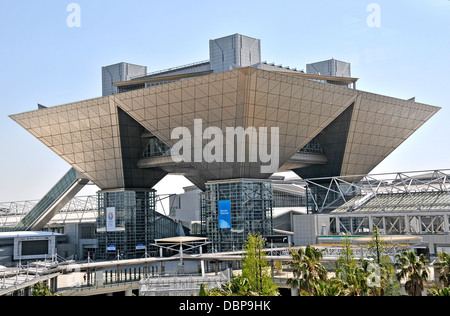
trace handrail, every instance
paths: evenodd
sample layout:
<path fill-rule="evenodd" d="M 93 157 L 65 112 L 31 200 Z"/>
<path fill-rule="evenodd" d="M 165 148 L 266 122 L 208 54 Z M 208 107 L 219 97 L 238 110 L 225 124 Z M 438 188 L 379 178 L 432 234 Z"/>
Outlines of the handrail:
<path fill-rule="evenodd" d="M 174 67 L 157 71 L 145 74 L 146 75 L 141 75 L 130 77 L 130 80 L 133 80 L 141 78 L 148 77 L 156 75 L 161 74 L 168 72 L 170 72 L 181 69 L 195 66 L 208 63 L 211 61 L 209 60 L 205 60 L 203 61 L 197 62 L 185 65 Z"/>

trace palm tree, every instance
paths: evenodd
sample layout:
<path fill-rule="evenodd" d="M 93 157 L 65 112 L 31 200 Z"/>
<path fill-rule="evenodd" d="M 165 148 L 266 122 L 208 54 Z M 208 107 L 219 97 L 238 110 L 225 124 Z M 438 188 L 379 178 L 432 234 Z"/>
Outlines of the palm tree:
<path fill-rule="evenodd" d="M 423 254 L 418 257 L 416 255 L 413 251 L 406 251 L 396 256 L 397 262 L 396 267 L 400 269 L 397 273 L 397 278 L 399 282 L 404 279 L 406 280 L 405 287 L 405 291 L 411 296 L 422 296 L 422 292 L 424 289 L 424 283 L 428 278 L 429 274 L 429 270 L 426 265 L 430 264 Z"/>
<path fill-rule="evenodd" d="M 361 267 L 356 265 L 345 269 L 345 273 L 338 272 L 339 268 L 336 269 L 336 277 L 330 280 L 340 285 L 342 291 L 342 295 L 349 296 L 367 296 L 370 294 L 372 294 L 368 285 L 368 280 L 370 273 L 367 268 L 368 266 L 363 262 Z"/>
<path fill-rule="evenodd" d="M 313 290 L 311 295 L 316 296 L 343 296 L 344 294 L 343 288 L 341 284 L 338 282 L 329 281 L 329 282 L 319 280 L 315 285 L 314 284 Z"/>
<path fill-rule="evenodd" d="M 442 289 L 440 289 L 436 287 L 437 288 L 429 289 L 428 292 L 427 296 L 450 296 L 450 289 L 449 287 L 445 287 Z"/>
<path fill-rule="evenodd" d="M 438 269 L 440 275 L 439 280 L 444 283 L 443 284 L 444 287 L 449 287 L 450 285 L 450 255 L 446 253 L 439 253 L 438 256 L 440 260 L 440 261 L 434 264 Z"/>
<path fill-rule="evenodd" d="M 291 253 L 293 258 L 291 265 L 293 269 L 294 278 L 289 278 L 287 281 L 287 285 L 292 288 L 299 288 L 300 293 L 312 295 L 314 291 L 314 286 L 320 281 L 327 281 L 327 271 L 320 261 L 323 256 L 322 251 L 307 244 L 306 248 L 301 248 L 297 251 Z"/>
<path fill-rule="evenodd" d="M 345 295 L 350 296 L 358 296 L 367 295 L 369 291 L 368 282 L 368 277 L 370 273 L 368 270 L 368 262 L 362 261 L 360 267 L 355 259 L 353 250 L 350 239 L 346 238 L 342 248 L 342 250 L 336 263 L 335 274 L 336 272 L 336 278 L 344 289 Z"/>

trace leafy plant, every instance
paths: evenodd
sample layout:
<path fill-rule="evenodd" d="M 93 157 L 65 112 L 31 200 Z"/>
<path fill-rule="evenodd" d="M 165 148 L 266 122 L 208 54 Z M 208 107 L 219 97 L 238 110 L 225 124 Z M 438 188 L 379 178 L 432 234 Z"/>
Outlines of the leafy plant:
<path fill-rule="evenodd" d="M 266 254 L 262 251 L 265 247 L 265 242 L 261 235 L 255 234 L 249 234 L 244 247 L 243 265 L 242 274 L 234 276 L 232 280 L 224 284 L 220 288 L 216 288 L 209 290 L 201 289 L 199 294 L 210 296 L 279 296 L 278 288 L 274 283 L 271 277 L 270 265 L 266 259 Z"/>
<path fill-rule="evenodd" d="M 409 296 L 422 296 L 422 292 L 424 289 L 424 282 L 428 279 L 429 273 L 429 269 L 426 267 L 429 263 L 425 256 L 421 254 L 418 258 L 413 251 L 406 251 L 396 256 L 397 261 L 396 266 L 400 269 L 397 274 L 397 278 L 399 282 L 404 279 L 406 280 L 405 286 L 405 290 Z"/>
<path fill-rule="evenodd" d="M 439 253 L 438 256 L 440 260 L 439 262 L 434 263 L 434 266 L 437 267 L 440 275 L 439 280 L 444 283 L 443 284 L 445 288 L 450 286 L 450 255 L 446 253 Z"/>
<path fill-rule="evenodd" d="M 450 296 L 450 288 L 446 287 L 440 289 L 436 287 L 432 289 L 429 289 L 427 292 L 427 296 Z"/>
<path fill-rule="evenodd" d="M 54 294 L 53 294 L 47 284 L 46 284 L 42 282 L 36 284 L 35 283 L 33 291 L 32 296 L 58 296 Z"/>
<path fill-rule="evenodd" d="M 308 295 L 312 295 L 315 289 L 315 285 L 319 283 L 319 281 L 327 281 L 327 271 L 320 262 L 323 256 L 322 251 L 307 244 L 306 248 L 301 248 L 292 252 L 292 259 L 291 266 L 293 269 L 293 273 L 294 277 L 287 280 L 287 284 L 289 287 L 299 289 L 300 294 L 306 293 Z"/>
<path fill-rule="evenodd" d="M 248 281 L 248 289 L 242 294 L 248 294 L 250 293 L 265 296 L 273 296 L 278 295 L 278 288 L 274 283 L 271 277 L 271 270 L 269 262 L 266 259 L 266 253 L 262 251 L 265 247 L 265 242 L 261 235 L 257 234 L 249 234 L 244 245 L 244 253 L 243 260 L 242 277 Z"/>

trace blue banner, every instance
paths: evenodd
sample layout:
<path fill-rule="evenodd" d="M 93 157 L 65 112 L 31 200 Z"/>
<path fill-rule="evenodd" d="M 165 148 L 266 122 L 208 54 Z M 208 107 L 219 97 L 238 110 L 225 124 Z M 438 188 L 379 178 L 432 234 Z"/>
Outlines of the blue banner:
<path fill-rule="evenodd" d="M 108 244 L 107 247 L 107 251 L 116 251 L 116 245 L 114 244 Z"/>
<path fill-rule="evenodd" d="M 231 229 L 231 201 L 229 200 L 223 200 L 225 201 L 220 201 L 218 202 L 219 216 L 219 228 L 222 229 Z"/>

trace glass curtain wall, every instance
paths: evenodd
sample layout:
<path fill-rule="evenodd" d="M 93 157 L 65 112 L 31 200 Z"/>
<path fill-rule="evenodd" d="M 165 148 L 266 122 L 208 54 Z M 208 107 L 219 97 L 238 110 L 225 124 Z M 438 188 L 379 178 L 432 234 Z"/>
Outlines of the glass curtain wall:
<path fill-rule="evenodd" d="M 200 198 L 202 225 L 204 230 L 203 234 L 208 237 L 212 244 L 213 250 L 221 252 L 237 250 L 241 250 L 246 238 L 249 233 L 258 233 L 264 236 L 273 234 L 273 221 L 272 217 L 273 199 L 273 193 L 272 184 L 268 182 L 253 181 L 244 179 L 242 180 L 230 181 L 206 184 L 206 191 L 202 193 Z M 224 228 L 219 225 L 219 201 L 230 201 L 230 210 L 229 210 L 231 222 L 229 227 Z"/>
<path fill-rule="evenodd" d="M 151 247 L 155 239 L 169 237 L 177 236 L 177 223 L 156 211 L 156 191 L 152 190 L 144 191 L 125 191 L 101 192 L 98 195 L 98 210 L 99 214 L 97 224 L 98 249 L 97 258 L 100 259 L 112 260 L 119 256 L 124 259 L 137 258 L 143 257 L 147 253 L 149 256 L 157 251 Z M 108 227 L 107 222 L 111 220 L 110 207 L 114 207 L 114 227 Z"/>

